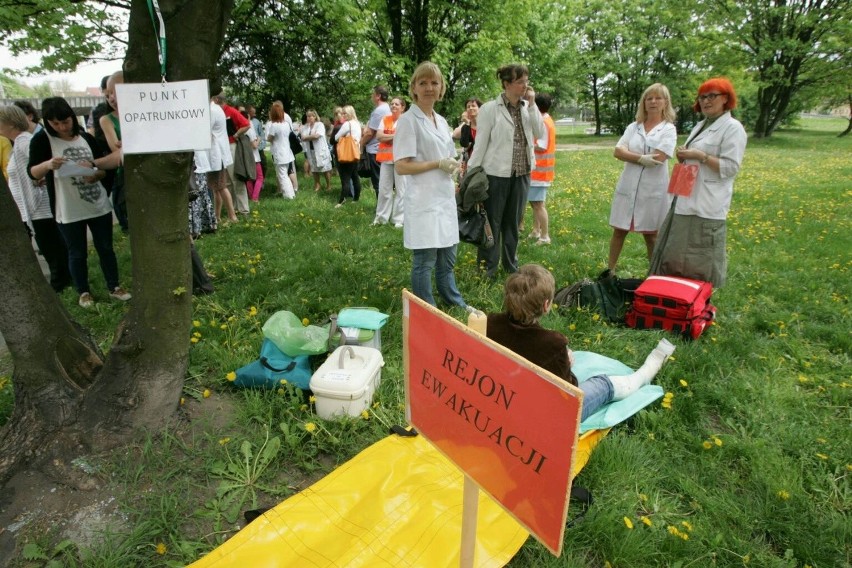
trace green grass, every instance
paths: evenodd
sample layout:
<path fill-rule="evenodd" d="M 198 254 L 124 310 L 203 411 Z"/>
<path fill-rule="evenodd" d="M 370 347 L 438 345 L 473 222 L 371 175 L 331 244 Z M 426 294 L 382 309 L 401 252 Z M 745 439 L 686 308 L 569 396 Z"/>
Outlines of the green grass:
<path fill-rule="evenodd" d="M 852 138 L 837 139 L 843 120 L 804 119 L 795 129 L 749 143 L 729 219 L 729 284 L 714 295 L 719 320 L 698 342 L 683 342 L 656 381 L 674 395 L 670 410 L 656 404 L 614 430 L 599 446 L 575 483 L 592 489 L 596 501 L 582 523 L 566 531 L 563 557 L 556 559 L 531 539 L 509 565 L 515 567 L 747 566 L 827 568 L 850 565 L 852 485 L 850 294 L 852 194 Z M 334 209 L 336 194 L 315 194 L 307 178 L 294 202 L 275 198 L 272 179 L 249 220 L 202 238 L 196 246 L 215 277 L 216 294 L 194 299 L 195 342 L 185 389 L 184 424 L 171 432 L 146 438 L 98 462 L 134 527 L 124 540 L 72 555 L 79 565 L 182 565 L 234 534 L 233 512 L 218 493 L 217 465 L 249 441 L 254 456 L 268 436 L 280 438 L 281 448 L 257 481 L 256 504 L 267 507 L 300 490 L 384 435 L 389 425 L 403 422 L 400 289 L 409 287 L 410 253 L 402 247 L 401 233 L 391 227 L 371 227 L 376 197 L 366 186 L 361 202 Z M 384 376 L 369 417 L 329 423 L 318 419 L 298 392 L 240 392 L 232 388 L 225 375 L 258 356 L 263 321 L 282 308 L 316 323 L 346 306 L 375 306 L 392 317 L 383 332 Z M 561 285 L 594 276 L 604 268 L 610 233 L 607 223 L 610 200 L 621 166 L 608 151 L 559 152 L 556 181 L 548 196 L 553 246 L 539 248 L 526 241 L 518 249 L 521 262 L 539 262 L 552 270 Z M 566 333 L 574 349 L 594 350 L 636 366 L 661 335 L 604 324 L 587 312 L 548 315 L 543 324 Z M 501 288 L 477 280 L 474 248 L 460 246 L 456 277 L 466 301 L 486 311 L 501 308 Z M 93 328 L 100 345 L 107 349 L 122 307 L 100 301 L 98 311 L 84 312 L 68 292 L 63 297 L 72 315 Z M 647 269 L 642 240 L 633 234 L 627 240 L 619 272 L 624 276 L 643 276 Z M 125 283 L 129 283 L 127 240 L 118 243 Z M 0 417 L 9 412 L 8 387 L 0 387 Z M 167 546 L 164 556 L 155 551 L 159 542 Z"/>

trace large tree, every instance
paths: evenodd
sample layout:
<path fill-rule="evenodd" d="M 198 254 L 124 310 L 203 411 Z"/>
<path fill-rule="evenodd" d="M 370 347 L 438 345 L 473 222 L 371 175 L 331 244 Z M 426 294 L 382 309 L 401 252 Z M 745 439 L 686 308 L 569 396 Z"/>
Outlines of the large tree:
<path fill-rule="evenodd" d="M 13 357 L 15 405 L 11 419 L 0 432 L 0 483 L 25 461 L 32 465 L 65 463 L 81 445 L 88 450 L 117 445 L 142 428 L 157 430 L 167 423 L 177 407 L 187 366 L 191 295 L 187 214 L 187 190 L 191 153 L 127 156 L 125 165 L 133 274 L 133 298 L 107 355 L 102 354 L 86 332 L 71 319 L 41 274 L 8 190 L 0 191 L 0 232 L 4 245 L 0 251 L 0 287 L 6 291 L 5 301 L 0 304 L 0 327 Z M 174 81 L 207 78 L 214 72 L 231 9 L 231 0 L 159 0 L 167 36 L 167 80 Z M 160 82 L 162 76 L 157 57 L 157 38 L 146 0 L 131 1 L 128 49 L 124 67 L 127 82 Z"/>
<path fill-rule="evenodd" d="M 726 45 L 742 51 L 745 65 L 753 74 L 757 84 L 756 107 L 753 129 L 756 138 L 769 137 L 790 114 L 800 111 L 807 101 L 801 96 L 808 87 L 832 84 L 835 73 L 848 63 L 849 43 L 835 40 L 838 35 L 848 37 L 848 30 L 852 25 L 852 0 L 705 0 L 699 9 L 715 13 L 718 23 L 727 33 L 730 39 Z"/>

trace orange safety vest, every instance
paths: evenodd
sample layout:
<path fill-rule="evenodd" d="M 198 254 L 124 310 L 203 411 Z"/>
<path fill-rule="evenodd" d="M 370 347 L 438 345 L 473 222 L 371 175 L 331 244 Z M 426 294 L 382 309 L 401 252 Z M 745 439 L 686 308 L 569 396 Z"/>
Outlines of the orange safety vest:
<path fill-rule="evenodd" d="M 549 114 L 543 115 L 543 121 L 547 131 L 547 148 L 544 150 L 535 149 L 535 168 L 531 173 L 531 181 L 545 182 L 549 183 L 554 180 L 555 172 L 555 161 L 556 141 L 555 124 Z"/>
<path fill-rule="evenodd" d="M 377 162 L 381 163 L 386 162 L 393 162 L 393 145 L 392 141 L 388 142 L 381 142 L 380 140 L 376 157 Z M 382 120 L 383 133 L 388 134 L 394 134 L 395 132 L 396 119 L 391 115 L 386 115 Z"/>

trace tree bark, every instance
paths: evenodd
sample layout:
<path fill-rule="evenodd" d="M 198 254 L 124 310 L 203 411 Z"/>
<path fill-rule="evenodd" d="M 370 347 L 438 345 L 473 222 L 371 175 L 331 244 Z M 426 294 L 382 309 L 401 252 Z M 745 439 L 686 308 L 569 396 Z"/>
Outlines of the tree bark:
<path fill-rule="evenodd" d="M 126 156 L 125 169 L 133 275 L 133 296 L 128 314 L 118 328 L 106 362 L 86 334 L 74 324 L 42 275 L 4 180 L 0 197 L 0 284 L 7 294 L 0 306 L 0 324 L 14 361 L 15 410 L 9 422 L 0 433 L 0 484 L 40 446 L 45 451 L 69 451 L 66 444 L 47 445 L 43 442 L 68 436 L 99 449 L 116 446 L 140 429 L 160 429 L 173 415 L 180 397 L 188 359 L 191 310 L 191 288 L 187 208 L 191 153 Z M 232 0 L 159 0 L 167 36 L 167 81 L 210 78 L 214 75 L 232 5 Z M 126 81 L 160 83 L 162 76 L 157 56 L 157 37 L 145 0 L 133 0 L 130 17 L 129 46 L 124 68 Z M 162 135 L 169 136 L 167 124 Z"/>

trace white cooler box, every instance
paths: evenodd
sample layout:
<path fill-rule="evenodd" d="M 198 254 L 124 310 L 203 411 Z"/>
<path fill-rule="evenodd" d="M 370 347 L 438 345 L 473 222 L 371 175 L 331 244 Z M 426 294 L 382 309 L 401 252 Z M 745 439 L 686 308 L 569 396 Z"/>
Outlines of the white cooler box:
<path fill-rule="evenodd" d="M 383 358 L 380 351 L 374 348 L 354 345 L 345 345 L 337 348 L 316 371 L 310 379 L 310 389 L 316 397 L 315 405 L 318 416 L 327 419 L 342 415 L 357 416 L 371 405 L 374 393 L 380 383 Z"/>

